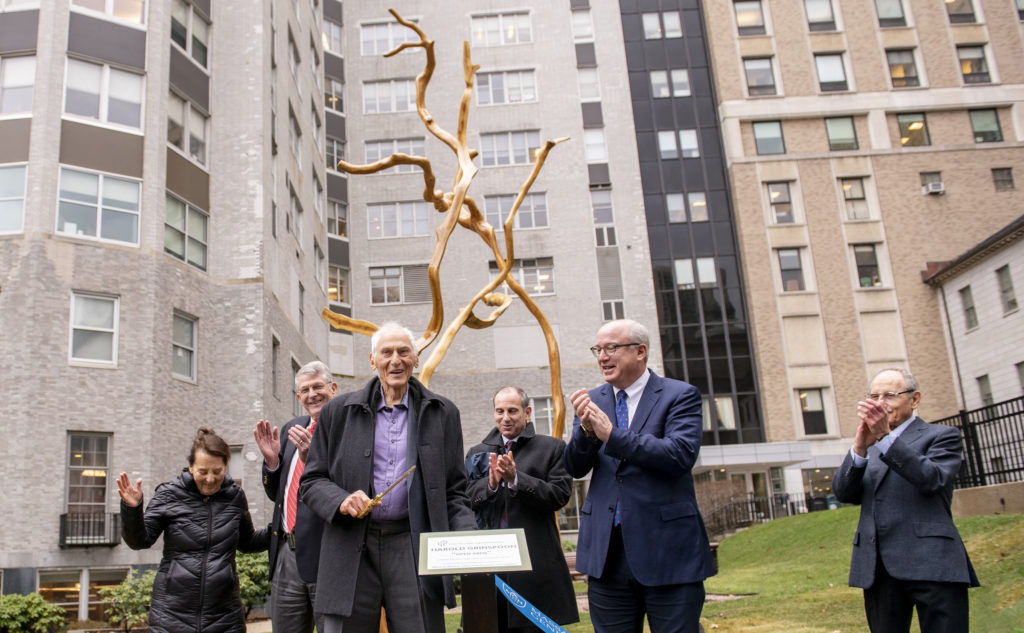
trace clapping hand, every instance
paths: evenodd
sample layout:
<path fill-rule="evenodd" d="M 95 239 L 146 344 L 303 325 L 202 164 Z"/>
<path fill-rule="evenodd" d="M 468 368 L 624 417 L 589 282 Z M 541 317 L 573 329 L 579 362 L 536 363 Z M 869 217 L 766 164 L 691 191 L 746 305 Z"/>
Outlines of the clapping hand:
<path fill-rule="evenodd" d="M 135 486 L 133 487 L 126 472 L 121 472 L 117 480 L 118 492 L 122 500 L 129 506 L 135 507 L 141 504 L 143 498 L 142 485 L 142 478 L 138 479 Z"/>
<path fill-rule="evenodd" d="M 257 424 L 254 430 L 254 438 L 263 455 L 266 466 L 270 471 L 274 471 L 278 465 L 278 456 L 280 452 L 280 439 L 278 427 L 271 427 L 271 424 L 266 420 L 260 420 Z"/>

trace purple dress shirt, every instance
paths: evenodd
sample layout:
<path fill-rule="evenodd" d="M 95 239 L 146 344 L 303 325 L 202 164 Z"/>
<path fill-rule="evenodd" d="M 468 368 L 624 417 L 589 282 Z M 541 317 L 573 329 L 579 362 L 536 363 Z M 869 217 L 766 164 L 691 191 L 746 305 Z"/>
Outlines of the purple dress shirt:
<path fill-rule="evenodd" d="M 407 470 L 408 422 L 408 401 L 409 395 L 408 388 L 401 402 L 393 407 L 386 406 L 386 400 L 382 389 L 380 403 L 377 409 L 375 431 L 373 471 L 374 494 L 384 491 Z M 382 498 L 381 505 L 372 508 L 371 519 L 403 519 L 408 517 L 408 477 Z"/>

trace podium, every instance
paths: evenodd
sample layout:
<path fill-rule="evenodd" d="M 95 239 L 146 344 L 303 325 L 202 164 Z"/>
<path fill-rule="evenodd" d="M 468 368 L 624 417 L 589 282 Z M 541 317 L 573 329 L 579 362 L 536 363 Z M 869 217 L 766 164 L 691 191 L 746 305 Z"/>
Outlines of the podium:
<path fill-rule="evenodd" d="M 494 574 L 502 572 L 531 571 L 532 567 L 523 528 L 508 529 L 421 533 L 419 553 L 419 575 L 461 574 L 462 580 L 463 633 L 498 633 L 497 601 L 499 596 L 495 584 Z"/>

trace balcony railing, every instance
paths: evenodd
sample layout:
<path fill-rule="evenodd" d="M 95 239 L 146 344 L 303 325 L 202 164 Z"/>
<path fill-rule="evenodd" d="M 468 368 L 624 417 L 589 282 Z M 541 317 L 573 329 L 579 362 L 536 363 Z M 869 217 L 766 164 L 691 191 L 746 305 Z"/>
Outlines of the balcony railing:
<path fill-rule="evenodd" d="M 103 546 L 112 547 L 118 545 L 121 540 L 120 514 L 92 513 L 69 513 L 60 515 L 60 525 L 59 546 L 63 548 L 70 547 Z"/>

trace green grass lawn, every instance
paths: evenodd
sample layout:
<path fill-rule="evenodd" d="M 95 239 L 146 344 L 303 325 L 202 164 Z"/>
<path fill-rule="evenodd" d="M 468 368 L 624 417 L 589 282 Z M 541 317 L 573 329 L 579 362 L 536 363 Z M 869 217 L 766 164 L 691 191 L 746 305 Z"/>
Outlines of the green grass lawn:
<path fill-rule="evenodd" d="M 847 586 L 850 557 L 859 508 L 849 507 L 834 511 L 812 513 L 773 521 L 736 534 L 721 542 L 718 552 L 720 573 L 705 583 L 709 594 L 753 594 L 736 600 L 706 603 L 701 620 L 707 633 L 854 633 L 867 632 L 861 590 Z M 956 521 L 983 587 L 970 590 L 971 630 L 978 633 L 1024 633 L 1024 514 L 964 518 Z M 912 631 L 917 631 L 916 616 Z"/>

